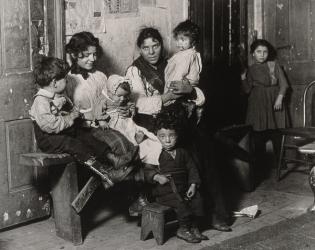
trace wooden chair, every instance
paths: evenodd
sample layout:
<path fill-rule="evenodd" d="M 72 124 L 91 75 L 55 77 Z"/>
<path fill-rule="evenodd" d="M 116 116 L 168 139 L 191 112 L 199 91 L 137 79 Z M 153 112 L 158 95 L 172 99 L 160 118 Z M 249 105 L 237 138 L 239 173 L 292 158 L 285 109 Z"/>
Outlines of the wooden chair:
<path fill-rule="evenodd" d="M 291 128 L 279 129 L 282 136 L 279 157 L 276 177 L 278 181 L 281 179 L 281 171 L 287 168 L 287 163 L 296 163 L 306 165 L 310 164 L 309 163 L 308 155 L 305 160 L 305 155 L 301 155 L 299 151 L 300 147 L 313 141 L 315 141 L 315 127 L 306 127 L 306 101 L 308 92 L 315 83 L 315 81 L 313 81 L 308 84 L 304 90 L 303 95 L 303 127 L 299 127 Z"/>

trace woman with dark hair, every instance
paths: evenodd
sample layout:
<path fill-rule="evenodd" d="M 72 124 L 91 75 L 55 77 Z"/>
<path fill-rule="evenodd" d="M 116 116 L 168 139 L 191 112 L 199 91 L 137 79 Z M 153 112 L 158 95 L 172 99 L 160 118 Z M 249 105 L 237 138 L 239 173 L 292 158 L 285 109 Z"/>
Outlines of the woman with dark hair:
<path fill-rule="evenodd" d="M 107 128 L 106 123 L 107 115 L 103 114 L 102 105 L 103 96 L 102 95 L 102 91 L 106 86 L 107 78 L 105 74 L 95 69 L 95 63 L 101 51 L 98 38 L 94 37 L 90 32 L 81 32 L 73 35 L 66 46 L 66 50 L 71 67 L 69 74 L 67 76 L 67 94 L 71 99 L 82 115 L 82 121 L 81 126 L 91 131 L 94 137 L 108 144 L 114 153 L 115 152 L 124 161 L 129 164 L 132 161 L 138 156 L 138 147 L 136 147 L 117 131 Z M 122 115 L 126 115 L 122 111 Z"/>
<path fill-rule="evenodd" d="M 141 29 L 137 39 L 137 45 L 139 49 L 140 55 L 127 70 L 126 76 L 131 80 L 132 88 L 132 92 L 131 96 L 136 105 L 137 111 L 134 119 L 137 124 L 146 128 L 150 131 L 154 130 L 155 117 L 163 109 L 165 104 L 170 101 L 176 100 L 184 95 L 197 106 L 203 105 L 205 101 L 204 93 L 197 87 L 193 87 L 187 80 L 174 81 L 170 83 L 170 87 L 171 91 L 164 93 L 165 83 L 164 74 L 167 62 L 163 55 L 163 40 L 160 33 L 157 29 L 150 27 Z M 196 124 L 188 127 L 184 142 L 189 149 L 194 148 L 195 160 L 199 162 L 198 166 L 203 185 L 202 192 L 207 201 L 211 195 L 215 205 L 212 223 L 215 228 L 222 231 L 228 231 L 230 230 L 225 221 L 227 214 L 223 201 L 222 195 L 215 168 L 210 162 L 209 155 L 209 142 L 208 136 L 203 136 L 197 128 Z M 168 109 L 181 107 L 172 105 L 167 107 Z M 182 109 L 178 108 L 178 113 L 182 112 Z"/>

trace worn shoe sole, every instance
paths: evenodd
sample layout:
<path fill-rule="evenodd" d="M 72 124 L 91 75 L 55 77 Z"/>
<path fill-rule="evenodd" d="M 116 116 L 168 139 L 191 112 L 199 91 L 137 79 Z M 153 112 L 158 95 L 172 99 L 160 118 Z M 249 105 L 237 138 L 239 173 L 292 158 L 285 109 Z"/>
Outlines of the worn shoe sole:
<path fill-rule="evenodd" d="M 201 241 L 201 240 L 196 238 L 193 240 L 189 240 L 184 237 L 180 236 L 181 235 L 176 235 L 177 237 L 178 238 L 183 240 L 189 243 L 200 243 Z"/>

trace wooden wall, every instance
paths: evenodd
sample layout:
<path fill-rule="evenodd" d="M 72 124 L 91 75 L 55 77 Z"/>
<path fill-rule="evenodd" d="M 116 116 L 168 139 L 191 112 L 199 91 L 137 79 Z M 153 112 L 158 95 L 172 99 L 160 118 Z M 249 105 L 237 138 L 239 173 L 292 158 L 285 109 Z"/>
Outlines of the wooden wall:
<path fill-rule="evenodd" d="M 277 49 L 279 61 L 283 66 L 288 78 L 291 88 L 288 97 L 292 126 L 299 126 L 303 125 L 303 109 L 302 100 L 303 92 L 307 84 L 315 79 L 315 45 L 314 40 L 315 36 L 313 31 L 315 28 L 315 1 L 311 0 L 255 0 L 249 9 L 251 16 L 249 22 L 257 23 L 253 28 L 258 28 L 257 33 L 272 43 Z M 314 90 L 311 89 L 307 99 L 307 113 L 306 120 L 308 125 L 314 124 L 315 111 L 312 107 L 314 102 L 313 94 Z M 260 11 L 255 11 L 256 7 L 261 5 Z M 249 30 L 251 35 L 255 30 Z"/>

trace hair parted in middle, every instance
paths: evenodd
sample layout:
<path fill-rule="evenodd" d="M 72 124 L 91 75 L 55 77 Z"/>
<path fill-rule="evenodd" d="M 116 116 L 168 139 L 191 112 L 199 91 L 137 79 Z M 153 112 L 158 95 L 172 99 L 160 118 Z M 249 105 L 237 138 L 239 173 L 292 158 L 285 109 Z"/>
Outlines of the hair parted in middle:
<path fill-rule="evenodd" d="M 157 40 L 160 44 L 163 49 L 163 40 L 161 35 L 159 31 L 156 29 L 152 27 L 146 27 L 141 29 L 137 39 L 137 45 L 139 49 L 143 43 L 145 39 L 150 38 L 153 40 Z"/>
<path fill-rule="evenodd" d="M 250 46 L 250 52 L 252 55 L 257 48 L 257 47 L 262 46 L 267 48 L 268 50 L 268 56 L 267 61 L 276 59 L 277 53 L 277 52 L 273 45 L 271 43 L 264 39 L 255 39 Z"/>

